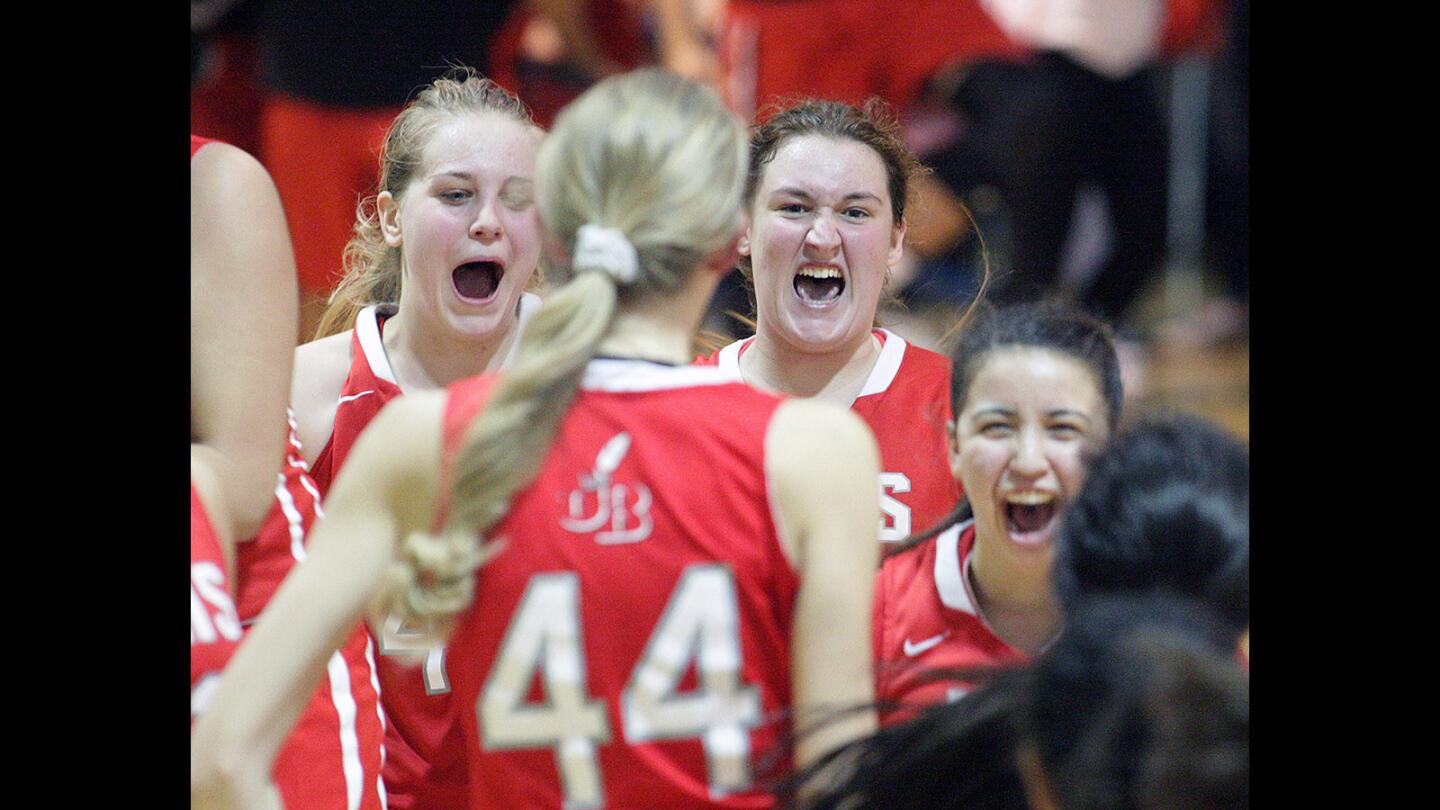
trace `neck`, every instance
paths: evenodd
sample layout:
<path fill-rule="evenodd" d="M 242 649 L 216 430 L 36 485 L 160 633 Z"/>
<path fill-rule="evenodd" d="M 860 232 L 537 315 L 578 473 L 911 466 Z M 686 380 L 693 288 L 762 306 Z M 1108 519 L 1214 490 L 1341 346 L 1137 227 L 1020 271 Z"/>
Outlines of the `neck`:
<path fill-rule="evenodd" d="M 1059 606 L 1051 590 L 1050 566 L 1025 565 L 997 556 L 984 556 L 978 539 L 970 555 L 969 581 L 978 606 L 986 622 L 997 635 L 1013 647 L 1030 656 L 1036 655 L 1057 633 L 1061 622 Z"/>
<path fill-rule="evenodd" d="M 682 287 L 673 293 L 655 294 L 630 303 L 617 311 L 607 334 L 597 347 L 597 353 L 610 356 L 639 358 L 668 363 L 687 364 L 694 360 L 693 336 L 713 294 L 718 279 L 717 275 L 702 268 L 690 273 Z"/>
<path fill-rule="evenodd" d="M 463 378 L 499 370 L 519 336 L 518 319 L 512 320 L 509 327 L 481 337 L 459 336 L 441 324 L 425 323 L 423 319 L 407 315 L 403 305 L 397 315 L 385 321 L 382 338 L 391 367 L 402 390 L 411 391 L 441 388 Z"/>
<path fill-rule="evenodd" d="M 866 331 L 851 344 L 832 351 L 817 353 L 807 352 L 775 336 L 762 325 L 754 341 L 740 359 L 742 375 L 753 384 L 793 396 L 814 398 L 831 401 L 849 407 L 855 400 L 878 359 L 881 348 L 879 340 L 871 331 Z"/>

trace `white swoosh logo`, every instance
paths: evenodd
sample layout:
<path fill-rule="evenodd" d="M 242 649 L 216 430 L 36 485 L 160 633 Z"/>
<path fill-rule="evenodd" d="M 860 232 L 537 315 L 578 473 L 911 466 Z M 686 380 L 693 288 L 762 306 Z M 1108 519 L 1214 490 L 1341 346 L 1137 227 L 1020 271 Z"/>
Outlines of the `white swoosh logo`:
<path fill-rule="evenodd" d="M 912 643 L 908 638 L 904 640 L 903 645 L 904 654 L 909 657 L 914 657 L 936 646 L 951 633 L 948 630 L 940 634 L 925 639 L 916 643 Z"/>
<path fill-rule="evenodd" d="M 351 395 L 340 397 L 337 402 L 337 406 L 346 402 L 355 400 L 366 395 L 375 393 L 374 389 L 370 389 Z"/>

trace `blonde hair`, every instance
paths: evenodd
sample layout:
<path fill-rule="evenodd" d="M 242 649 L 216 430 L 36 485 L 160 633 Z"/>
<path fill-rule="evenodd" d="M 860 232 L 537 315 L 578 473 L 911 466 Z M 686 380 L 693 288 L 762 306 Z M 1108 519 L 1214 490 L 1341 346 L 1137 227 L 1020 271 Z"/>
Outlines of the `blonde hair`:
<path fill-rule="evenodd" d="M 746 168 L 743 127 L 711 90 L 669 73 L 648 68 L 608 79 L 591 88 L 562 112 L 537 157 L 537 194 L 541 217 L 554 241 L 573 248 L 582 225 L 618 230 L 635 250 L 636 277 L 622 284 L 607 272 L 576 272 L 573 266 L 556 267 L 562 285 L 553 290 L 524 332 L 513 364 L 503 375 L 482 414 L 470 424 L 452 470 L 449 519 L 440 536 L 416 534 L 407 539 L 399 575 L 398 610 L 441 634 L 473 597 L 474 571 L 493 549 L 480 540 L 507 512 L 512 497 L 535 477 L 598 343 L 609 331 L 616 309 L 679 288 L 705 257 L 723 247 L 736 234 Z"/>
<path fill-rule="evenodd" d="M 514 95 L 467 67 L 456 67 L 424 88 L 391 123 L 382 144 L 378 189 L 358 203 L 353 234 L 343 251 L 344 275 L 332 294 L 316 329 L 316 339 L 350 329 L 358 312 L 369 304 L 398 303 L 401 291 L 402 263 L 400 250 L 385 243 L 376 210 L 377 194 L 388 191 L 398 201 L 423 164 L 422 154 L 434 131 L 448 119 L 468 114 L 495 113 L 532 127 L 536 126 L 527 107 Z"/>

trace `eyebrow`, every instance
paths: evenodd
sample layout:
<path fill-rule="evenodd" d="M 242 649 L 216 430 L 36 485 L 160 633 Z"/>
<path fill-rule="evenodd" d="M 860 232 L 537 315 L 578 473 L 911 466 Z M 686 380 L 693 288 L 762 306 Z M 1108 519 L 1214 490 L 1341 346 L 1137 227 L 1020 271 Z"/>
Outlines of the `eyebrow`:
<path fill-rule="evenodd" d="M 795 187 L 782 187 L 771 192 L 771 196 L 783 195 L 787 195 L 799 197 L 806 199 L 813 199 L 813 195 L 805 190 Z M 871 199 L 878 203 L 881 203 L 881 198 L 874 194 L 867 192 L 852 192 L 841 197 L 841 202 L 859 199 Z"/>
<path fill-rule="evenodd" d="M 1013 417 L 1017 415 L 1017 410 L 1002 406 L 991 406 L 974 412 L 971 419 L 989 415 L 995 415 Z M 1051 418 L 1066 416 L 1072 416 L 1088 422 L 1093 422 L 1093 418 L 1084 412 L 1072 409 L 1060 408 L 1047 411 L 1045 415 Z"/>
<path fill-rule="evenodd" d="M 473 174 L 465 171 L 458 170 L 448 171 L 439 171 L 429 177 L 433 180 L 444 178 L 453 178 L 469 182 L 474 182 L 476 178 Z M 514 183 L 520 183 L 533 184 L 532 178 L 517 175 L 513 175 L 506 178 L 502 182 L 502 186 Z"/>

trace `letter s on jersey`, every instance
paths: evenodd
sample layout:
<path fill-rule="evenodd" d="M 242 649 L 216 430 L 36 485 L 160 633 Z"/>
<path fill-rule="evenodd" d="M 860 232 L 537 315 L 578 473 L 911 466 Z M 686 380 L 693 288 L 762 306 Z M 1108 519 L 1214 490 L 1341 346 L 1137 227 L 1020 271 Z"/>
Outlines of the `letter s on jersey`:
<path fill-rule="evenodd" d="M 881 520 L 879 532 L 881 542 L 897 542 L 910 535 L 912 530 L 911 509 L 908 505 L 895 498 L 893 494 L 909 493 L 911 489 L 910 479 L 904 473 L 894 472 L 881 472 L 879 476 L 880 492 Z"/>
<path fill-rule="evenodd" d="M 202 643 L 212 643 L 221 638 L 237 642 L 241 636 L 241 625 L 233 602 L 225 586 L 225 574 L 221 568 L 210 561 L 198 561 L 191 564 L 191 646 Z"/>

